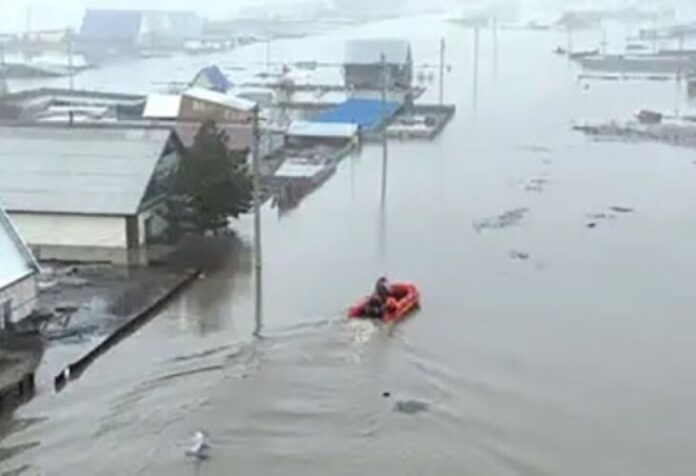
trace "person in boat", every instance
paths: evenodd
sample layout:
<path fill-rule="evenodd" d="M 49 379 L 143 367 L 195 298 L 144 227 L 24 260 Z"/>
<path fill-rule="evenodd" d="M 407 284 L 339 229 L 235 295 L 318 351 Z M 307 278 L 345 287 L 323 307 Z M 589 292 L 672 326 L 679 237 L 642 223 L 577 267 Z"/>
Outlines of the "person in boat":
<path fill-rule="evenodd" d="M 375 287 L 374 296 L 378 297 L 384 303 L 389 298 L 391 294 L 390 290 L 390 286 L 387 278 L 383 276 L 376 281 Z"/>
<path fill-rule="evenodd" d="M 378 318 L 382 318 L 387 309 L 387 302 L 391 295 L 390 290 L 390 286 L 386 277 L 380 277 L 376 282 L 374 291 L 367 304 L 364 312 L 367 317 Z"/>

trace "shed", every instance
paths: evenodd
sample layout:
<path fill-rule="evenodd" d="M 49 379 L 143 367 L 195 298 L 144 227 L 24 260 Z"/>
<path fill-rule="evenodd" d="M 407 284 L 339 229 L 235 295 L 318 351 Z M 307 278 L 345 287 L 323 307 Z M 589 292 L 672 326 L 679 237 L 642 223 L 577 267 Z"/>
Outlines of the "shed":
<path fill-rule="evenodd" d="M 9 325 L 20 321 L 32 313 L 36 299 L 37 289 L 36 277 L 39 271 L 39 267 L 32 254 L 3 209 L 0 206 L 0 330 L 5 328 Z"/>
<path fill-rule="evenodd" d="M 356 125 L 360 130 L 367 131 L 371 131 L 377 129 L 397 112 L 400 107 L 399 103 L 391 102 L 383 102 L 379 100 L 353 98 L 335 107 L 316 116 L 312 121 L 315 123 L 340 123 Z"/>
<path fill-rule="evenodd" d="M 381 61 L 384 54 L 386 67 L 387 85 L 388 89 L 407 89 L 411 87 L 413 78 L 413 63 L 410 45 L 406 40 L 392 39 L 351 40 L 347 45 L 344 69 L 346 87 L 353 89 L 370 89 L 374 90 L 382 88 L 384 73 Z"/>
<path fill-rule="evenodd" d="M 164 201 L 174 186 L 175 172 L 184 151 L 177 135 L 169 130 L 85 127 L 6 127 L 0 128 L 0 200 L 22 235 L 41 259 L 56 259 L 86 261 L 106 261 L 124 263 L 142 260 L 142 251 L 146 245 L 161 240 L 168 230 L 164 212 Z"/>

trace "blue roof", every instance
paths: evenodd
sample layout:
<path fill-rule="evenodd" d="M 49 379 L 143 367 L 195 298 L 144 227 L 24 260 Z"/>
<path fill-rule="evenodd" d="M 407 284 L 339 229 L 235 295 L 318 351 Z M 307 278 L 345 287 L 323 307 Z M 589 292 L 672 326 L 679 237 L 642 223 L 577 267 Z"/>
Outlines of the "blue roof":
<path fill-rule="evenodd" d="M 137 11 L 117 10 L 88 9 L 84 15 L 80 31 L 81 36 L 88 38 L 117 39 L 129 39 L 136 40 L 140 32 L 142 20 L 142 13 Z"/>
<path fill-rule="evenodd" d="M 382 117 L 382 111 L 383 105 L 381 100 L 369 99 L 350 99 L 345 102 L 337 106 L 314 117 L 313 122 L 330 123 L 344 123 L 357 124 L 361 129 L 370 130 L 377 128 L 385 119 L 394 115 L 401 105 L 395 102 L 386 102 L 384 105 L 385 117 Z"/>
<path fill-rule="evenodd" d="M 208 80 L 210 89 L 218 92 L 225 93 L 233 86 L 218 66 L 213 65 L 204 68 L 196 75 L 192 83 L 195 86 L 199 86 L 199 80 L 203 77 Z"/>

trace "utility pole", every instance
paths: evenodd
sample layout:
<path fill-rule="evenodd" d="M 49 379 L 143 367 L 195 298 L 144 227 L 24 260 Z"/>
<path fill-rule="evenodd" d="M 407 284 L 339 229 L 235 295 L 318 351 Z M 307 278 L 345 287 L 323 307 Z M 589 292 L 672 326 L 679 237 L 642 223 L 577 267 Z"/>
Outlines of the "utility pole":
<path fill-rule="evenodd" d="M 478 84 L 479 56 L 479 29 L 477 25 L 474 29 L 474 50 L 473 54 L 474 58 L 473 73 L 473 108 L 475 112 L 477 108 L 478 96 Z"/>
<path fill-rule="evenodd" d="M 252 156 L 253 182 L 254 231 L 254 260 L 255 282 L 255 326 L 253 335 L 260 338 L 262 327 L 262 305 L 263 301 L 262 288 L 262 260 L 261 237 L 261 209 L 260 170 L 259 143 L 260 136 L 259 125 L 259 106 L 256 104 L 253 111 L 253 133 Z"/>
<path fill-rule="evenodd" d="M 446 47 L 445 38 L 442 36 L 440 44 L 440 51 L 439 82 L 439 104 L 441 108 L 444 103 L 444 85 L 445 63 L 445 51 Z"/>
<path fill-rule="evenodd" d="M 72 34 L 70 30 L 67 30 L 66 32 L 68 60 L 69 86 L 70 91 L 73 92 L 74 90 L 74 68 L 73 53 Z"/>
<path fill-rule="evenodd" d="M 498 21 L 497 16 L 494 16 L 492 21 L 493 43 L 493 70 L 494 74 L 497 74 L 498 68 Z"/>
<path fill-rule="evenodd" d="M 386 205 L 387 177 L 388 148 L 387 139 L 387 109 L 386 105 L 387 99 L 388 75 L 386 56 L 382 52 L 381 57 L 382 83 L 381 94 L 381 103 L 382 147 L 383 151 L 382 162 L 381 204 L 383 210 Z"/>

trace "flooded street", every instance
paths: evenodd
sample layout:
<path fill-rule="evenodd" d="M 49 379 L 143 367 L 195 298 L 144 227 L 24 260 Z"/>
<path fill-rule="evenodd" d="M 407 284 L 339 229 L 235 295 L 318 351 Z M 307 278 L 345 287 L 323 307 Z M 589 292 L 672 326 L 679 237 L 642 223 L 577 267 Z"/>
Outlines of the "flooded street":
<path fill-rule="evenodd" d="M 13 456 L 0 463 L 0 472 L 23 469 L 21 475 L 254 475 L 357 474 L 602 475 L 686 475 L 694 472 L 696 330 L 692 276 L 696 266 L 695 161 L 693 151 L 646 143 L 595 142 L 570 129 L 576 119 L 624 117 L 643 107 L 672 111 L 687 104 L 676 82 L 591 82 L 586 90 L 568 60 L 550 53 L 566 36 L 557 32 L 500 31 L 495 58 L 491 31 L 481 31 L 478 69 L 474 67 L 472 31 L 431 18 L 418 17 L 354 28 L 317 38 L 278 42 L 272 54 L 302 59 L 334 55 L 346 36 L 405 36 L 412 40 L 415 63 L 437 64 L 440 35 L 445 35 L 451 72 L 447 77 L 445 99 L 457 105 L 457 116 L 435 143 L 390 141 L 386 213 L 380 213 L 381 149 L 372 145 L 342 162 L 335 177 L 281 220 L 271 208 L 264 214 L 264 338 L 253 341 L 253 280 L 249 256 L 241 256 L 236 269 L 203 279 L 150 324 L 95 363 L 81 378 L 56 396 L 47 375 L 38 383 L 38 396 L 14 414 L 15 429 L 0 445 Z M 423 310 L 391 331 L 366 322 L 347 322 L 344 310 L 384 272 L 394 279 L 419 283 Z M 205 58 L 169 73 L 162 60 L 89 72 L 77 79 L 79 88 L 98 78 L 103 89 L 152 88 L 153 82 L 191 78 L 200 65 L 215 61 Z M 197 463 L 183 456 L 196 430 L 204 430 L 210 437 L 211 459 Z M 231 63 L 256 56 L 266 47 L 259 45 L 234 52 Z M 422 403 L 415 413 L 401 411 L 405 402 Z M 437 101 L 436 81 L 422 100 Z M 252 220 L 239 224 L 248 239 Z M 597 33 L 588 33 L 588 45 L 597 41 Z"/>

